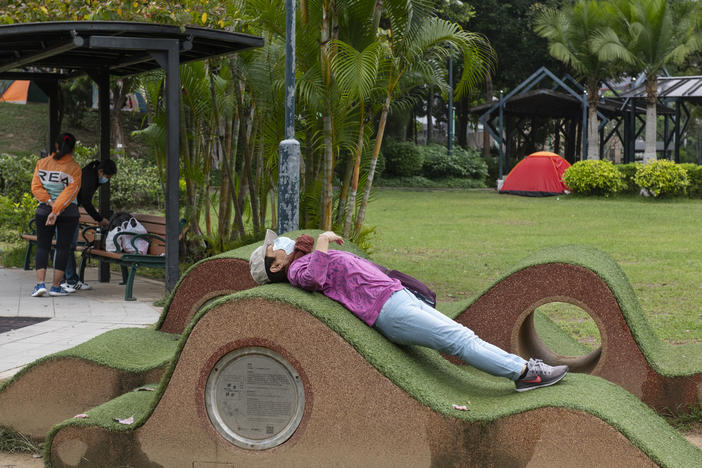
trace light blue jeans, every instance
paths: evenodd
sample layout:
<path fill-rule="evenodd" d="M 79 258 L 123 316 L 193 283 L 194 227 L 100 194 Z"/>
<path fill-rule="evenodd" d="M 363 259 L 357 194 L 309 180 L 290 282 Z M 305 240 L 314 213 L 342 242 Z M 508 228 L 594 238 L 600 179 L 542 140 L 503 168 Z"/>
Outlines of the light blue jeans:
<path fill-rule="evenodd" d="M 418 299 L 408 290 L 404 289 L 394 293 L 385 303 L 374 325 L 376 329 L 391 341 L 398 344 L 424 346 L 451 355 L 456 355 L 468 364 L 493 375 L 504 377 L 516 381 L 520 376 L 526 363 L 524 359 L 501 349 L 480 339 L 473 331 L 451 319 Z"/>

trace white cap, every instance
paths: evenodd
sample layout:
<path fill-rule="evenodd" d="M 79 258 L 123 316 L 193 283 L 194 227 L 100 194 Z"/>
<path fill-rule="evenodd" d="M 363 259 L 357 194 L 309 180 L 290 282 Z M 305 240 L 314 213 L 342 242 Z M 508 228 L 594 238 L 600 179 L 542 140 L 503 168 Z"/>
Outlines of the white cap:
<path fill-rule="evenodd" d="M 263 245 L 255 249 L 250 256 L 250 272 L 253 279 L 259 284 L 265 284 L 270 282 L 265 267 L 265 258 L 266 250 L 269 245 L 273 245 L 278 236 L 274 231 L 267 229 Z"/>

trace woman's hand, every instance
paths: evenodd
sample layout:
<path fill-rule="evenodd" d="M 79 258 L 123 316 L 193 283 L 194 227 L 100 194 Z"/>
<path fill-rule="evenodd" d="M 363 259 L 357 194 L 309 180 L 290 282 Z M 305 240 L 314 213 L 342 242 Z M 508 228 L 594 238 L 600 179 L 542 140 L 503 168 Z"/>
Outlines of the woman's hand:
<path fill-rule="evenodd" d="M 330 242 L 335 242 L 341 246 L 344 242 L 343 238 L 338 235 L 332 231 L 328 231 L 323 233 L 319 236 L 325 236 L 328 240 Z"/>
<path fill-rule="evenodd" d="M 50 226 L 54 225 L 56 221 L 57 217 L 57 215 L 53 212 L 48 215 L 45 225 Z"/>
<path fill-rule="evenodd" d="M 342 238 L 330 230 L 319 235 L 317 241 L 316 245 L 315 250 L 320 251 L 326 253 L 328 252 L 328 247 L 330 242 L 335 242 L 340 245 L 344 243 L 343 238 Z"/>

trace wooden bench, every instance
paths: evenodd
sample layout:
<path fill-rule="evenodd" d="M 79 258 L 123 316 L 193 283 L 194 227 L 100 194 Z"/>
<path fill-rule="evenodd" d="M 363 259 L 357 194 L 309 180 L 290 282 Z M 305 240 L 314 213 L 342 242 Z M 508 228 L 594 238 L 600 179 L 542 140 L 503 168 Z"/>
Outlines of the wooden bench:
<path fill-rule="evenodd" d="M 77 243 L 76 250 L 81 251 L 91 244 L 93 239 L 91 235 L 87 240 L 84 236 L 84 232 L 85 228 L 90 227 L 96 228 L 99 224 L 82 207 L 79 209 L 80 215 L 79 222 L 80 228 Z M 21 234 L 20 237 L 28 242 L 24 262 L 24 269 L 29 271 L 33 249 L 37 242 L 36 225 L 36 221 L 34 217 L 28 224 L 29 233 Z M 56 242 L 55 237 L 52 241 L 52 247 L 55 247 Z"/>
<path fill-rule="evenodd" d="M 136 271 L 139 267 L 166 268 L 165 247 L 166 221 L 164 216 L 160 216 L 140 214 L 132 214 L 147 230 L 147 234 L 132 234 L 128 232 L 121 232 L 114 236 L 113 241 L 116 248 L 115 252 L 93 246 L 86 247 L 83 251 L 79 269 L 79 279 L 84 282 L 84 274 L 87 263 L 91 258 L 117 264 L 122 268 L 122 284 L 126 285 L 125 294 L 125 301 L 133 301 L 133 284 Z M 135 241 L 139 239 L 145 239 L 148 243 L 148 249 L 147 254 L 129 253 L 123 251 L 118 241 L 119 237 L 130 234 L 132 247 L 136 250 Z M 96 227 L 90 226 L 83 229 L 82 233 L 83 237 L 93 238 Z M 179 238 L 185 225 L 185 220 L 181 219 L 179 225 Z"/>

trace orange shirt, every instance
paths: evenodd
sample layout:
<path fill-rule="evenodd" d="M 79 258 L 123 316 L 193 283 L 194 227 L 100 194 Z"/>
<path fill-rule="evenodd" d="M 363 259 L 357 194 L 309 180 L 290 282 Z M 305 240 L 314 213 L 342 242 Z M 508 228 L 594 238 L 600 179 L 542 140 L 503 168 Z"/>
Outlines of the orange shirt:
<path fill-rule="evenodd" d="M 39 160 L 36 165 L 31 186 L 32 192 L 37 200 L 46 203 L 52 200 L 53 204 L 52 212 L 59 216 L 71 203 L 77 203 L 76 199 L 80 188 L 82 171 L 80 167 L 69 153 L 58 160 L 54 159 L 53 154 Z"/>

